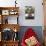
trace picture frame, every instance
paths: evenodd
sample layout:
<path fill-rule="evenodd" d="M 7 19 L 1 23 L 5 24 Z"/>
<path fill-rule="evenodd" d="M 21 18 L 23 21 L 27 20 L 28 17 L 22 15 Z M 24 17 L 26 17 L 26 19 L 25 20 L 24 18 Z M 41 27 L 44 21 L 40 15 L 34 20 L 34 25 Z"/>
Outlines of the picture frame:
<path fill-rule="evenodd" d="M 32 6 L 25 6 L 25 19 L 34 19 L 35 17 L 35 8 Z"/>
<path fill-rule="evenodd" d="M 13 9 L 14 10 L 10 10 L 9 13 L 11 15 L 17 15 L 18 12 L 17 11 Z"/>
<path fill-rule="evenodd" d="M 2 10 L 2 15 L 9 15 L 9 10 Z"/>

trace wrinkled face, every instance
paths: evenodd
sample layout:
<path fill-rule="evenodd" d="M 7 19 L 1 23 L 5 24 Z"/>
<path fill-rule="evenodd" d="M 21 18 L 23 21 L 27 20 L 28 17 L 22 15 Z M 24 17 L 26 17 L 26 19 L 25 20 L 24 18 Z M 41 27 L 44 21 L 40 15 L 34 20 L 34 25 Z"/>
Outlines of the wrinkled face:
<path fill-rule="evenodd" d="M 26 46 L 31 46 L 36 45 L 38 41 L 37 40 L 34 36 L 30 37 L 29 38 L 25 40 L 25 43 L 28 45 Z"/>

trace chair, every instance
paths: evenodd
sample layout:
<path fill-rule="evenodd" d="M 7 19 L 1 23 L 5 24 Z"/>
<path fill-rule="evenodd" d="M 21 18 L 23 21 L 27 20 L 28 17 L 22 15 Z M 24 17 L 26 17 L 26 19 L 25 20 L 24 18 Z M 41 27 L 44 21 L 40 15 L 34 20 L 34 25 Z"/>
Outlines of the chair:
<path fill-rule="evenodd" d="M 21 41 L 21 46 L 27 46 L 27 45 L 30 46 L 31 45 L 31 42 L 30 42 L 30 45 L 28 45 L 29 42 L 27 42 L 27 41 L 25 42 L 26 39 L 28 39 L 28 41 L 29 41 L 29 38 L 32 38 L 32 35 L 34 38 L 36 38 L 37 41 L 37 44 L 34 45 L 34 46 L 41 46 L 40 42 L 39 42 L 39 40 L 37 39 L 37 34 L 33 30 L 32 28 L 27 29 L 27 31 L 25 32 L 24 37 L 22 38 L 22 41 Z M 32 40 L 32 39 L 31 39 Z M 33 42 L 33 41 L 32 42 Z M 27 42 L 27 43 L 26 42 Z"/>

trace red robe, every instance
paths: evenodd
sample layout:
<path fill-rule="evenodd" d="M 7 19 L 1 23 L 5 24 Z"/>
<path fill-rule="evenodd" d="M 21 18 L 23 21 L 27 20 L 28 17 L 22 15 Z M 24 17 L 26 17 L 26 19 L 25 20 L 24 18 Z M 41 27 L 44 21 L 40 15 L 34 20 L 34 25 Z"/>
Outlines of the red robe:
<path fill-rule="evenodd" d="M 25 33 L 24 37 L 22 39 L 21 45 L 24 46 L 26 46 L 25 39 L 29 39 L 28 38 L 33 36 L 36 37 L 37 36 L 35 32 L 34 32 L 32 28 L 31 28 L 27 29 L 27 31 Z M 40 46 L 42 45 L 38 42 L 35 46 Z"/>

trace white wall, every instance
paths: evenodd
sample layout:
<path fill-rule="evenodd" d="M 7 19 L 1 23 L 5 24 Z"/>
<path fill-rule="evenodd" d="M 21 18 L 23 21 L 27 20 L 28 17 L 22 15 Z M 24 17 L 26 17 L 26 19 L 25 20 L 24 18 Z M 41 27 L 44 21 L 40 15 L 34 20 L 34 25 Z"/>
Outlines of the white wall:
<path fill-rule="evenodd" d="M 0 6 L 2 7 L 6 6 L 4 7 L 14 6 L 15 5 L 14 1 L 16 0 L 0 0 Z"/>
<path fill-rule="evenodd" d="M 42 0 L 17 0 L 18 4 L 18 5 L 20 8 L 20 9 L 19 16 L 20 14 L 19 19 L 19 24 L 22 26 L 43 26 L 43 11 Z M 35 19 L 33 20 L 26 20 L 25 17 L 25 6 L 34 6 L 35 8 Z M 16 0 L 8 0 L 10 1 L 6 0 L 0 0 L 0 6 L 14 6 L 15 5 L 14 1 Z"/>
<path fill-rule="evenodd" d="M 18 4 L 20 5 L 20 17 L 19 19 L 20 21 L 20 25 L 25 26 L 42 26 L 43 24 L 43 11 L 42 0 L 29 0 L 25 1 L 27 0 L 22 0 L 20 1 L 18 0 Z M 24 18 L 25 14 L 24 12 L 25 8 L 24 10 L 25 6 L 34 6 L 35 8 L 35 19 L 33 20 L 25 20 L 25 16 Z M 20 18 L 22 19 L 20 20 Z"/>

